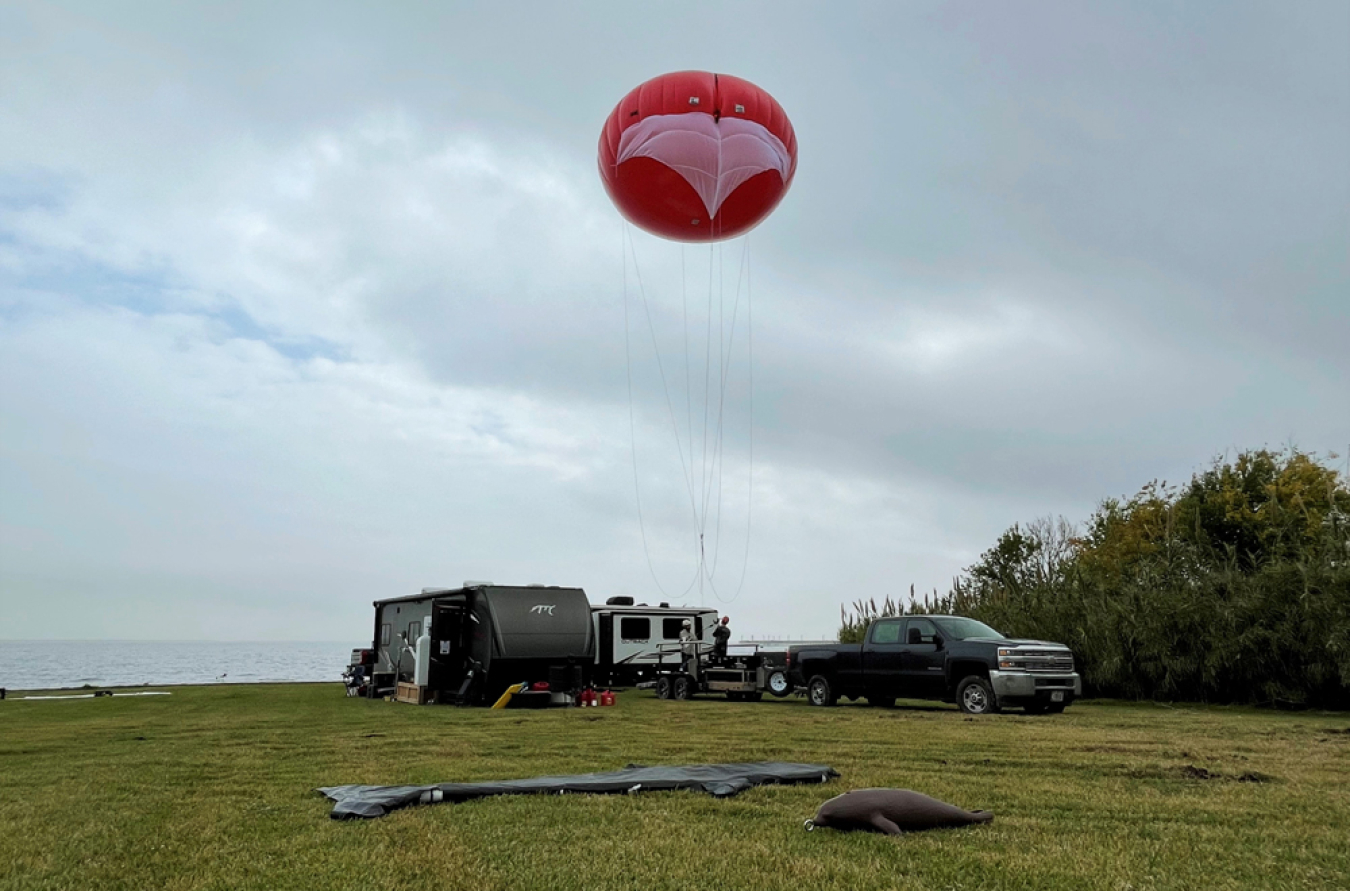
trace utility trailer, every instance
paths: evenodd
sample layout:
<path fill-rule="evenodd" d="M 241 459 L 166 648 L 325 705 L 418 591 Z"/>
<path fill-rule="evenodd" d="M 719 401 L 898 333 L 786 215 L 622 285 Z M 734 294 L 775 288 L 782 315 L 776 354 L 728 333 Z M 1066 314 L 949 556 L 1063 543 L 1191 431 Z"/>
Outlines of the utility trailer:
<path fill-rule="evenodd" d="M 760 701 L 766 691 L 778 697 L 787 696 L 792 690 L 783 654 L 770 651 L 761 652 L 759 646 L 753 643 L 729 644 L 725 656 L 716 656 L 713 646 L 702 641 L 693 641 L 688 643 L 661 646 L 655 689 L 658 699 L 687 700 L 701 693 L 722 693 L 731 701 Z"/>

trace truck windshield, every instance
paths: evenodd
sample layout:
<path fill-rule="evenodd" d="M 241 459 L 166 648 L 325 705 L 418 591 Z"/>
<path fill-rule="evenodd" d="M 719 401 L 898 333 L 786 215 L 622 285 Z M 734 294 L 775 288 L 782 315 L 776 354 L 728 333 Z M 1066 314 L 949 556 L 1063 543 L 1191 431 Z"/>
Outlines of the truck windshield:
<path fill-rule="evenodd" d="M 972 619 L 961 617 L 943 617 L 933 619 L 945 634 L 955 640 L 978 639 L 1003 639 L 1004 635 L 984 623 Z"/>

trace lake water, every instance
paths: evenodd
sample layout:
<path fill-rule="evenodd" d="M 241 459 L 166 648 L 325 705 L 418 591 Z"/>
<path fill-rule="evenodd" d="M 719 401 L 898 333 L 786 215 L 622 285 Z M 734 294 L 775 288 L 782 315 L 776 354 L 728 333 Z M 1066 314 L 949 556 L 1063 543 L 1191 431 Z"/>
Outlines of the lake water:
<path fill-rule="evenodd" d="M 353 649 L 361 642 L 202 642 L 75 641 L 0 641 L 0 686 L 9 690 L 182 684 L 339 681 Z"/>

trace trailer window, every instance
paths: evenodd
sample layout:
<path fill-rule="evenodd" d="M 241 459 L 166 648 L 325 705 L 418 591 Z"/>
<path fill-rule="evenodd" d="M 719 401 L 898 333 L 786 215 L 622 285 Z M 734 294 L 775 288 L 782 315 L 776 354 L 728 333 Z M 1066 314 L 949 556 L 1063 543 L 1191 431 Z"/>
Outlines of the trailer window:
<path fill-rule="evenodd" d="M 665 618 L 662 622 L 662 635 L 665 640 L 678 640 L 681 631 L 685 620 L 682 618 Z"/>
<path fill-rule="evenodd" d="M 644 642 L 650 640 L 650 618 L 626 617 L 620 620 L 620 638 L 625 641 L 640 641 Z"/>
<path fill-rule="evenodd" d="M 894 621 L 892 622 L 877 622 L 873 630 L 872 637 L 872 643 L 877 644 L 895 644 L 900 642 L 900 622 Z"/>
<path fill-rule="evenodd" d="M 408 624 L 407 638 L 410 642 L 414 642 L 420 637 L 421 625 L 420 621 L 415 621 Z"/>
<path fill-rule="evenodd" d="M 381 646 L 386 646 L 390 643 L 391 625 L 386 623 L 381 625 L 380 634 L 380 642 Z"/>

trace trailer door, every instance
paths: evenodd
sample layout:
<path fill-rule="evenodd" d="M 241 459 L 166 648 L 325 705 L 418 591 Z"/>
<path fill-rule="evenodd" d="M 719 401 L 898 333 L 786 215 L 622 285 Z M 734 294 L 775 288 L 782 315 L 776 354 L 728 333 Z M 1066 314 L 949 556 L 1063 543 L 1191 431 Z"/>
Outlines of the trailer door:
<path fill-rule="evenodd" d="M 614 665 L 614 614 L 607 612 L 597 613 L 598 635 L 598 643 L 596 655 L 596 663 L 600 670 L 601 676 L 607 679 Z"/>
<path fill-rule="evenodd" d="M 466 635 L 466 607 L 464 603 L 446 603 L 437 601 L 433 606 L 431 625 L 432 652 L 431 656 L 429 685 L 435 690 L 454 690 L 460 686 L 468 665 L 468 651 Z"/>

